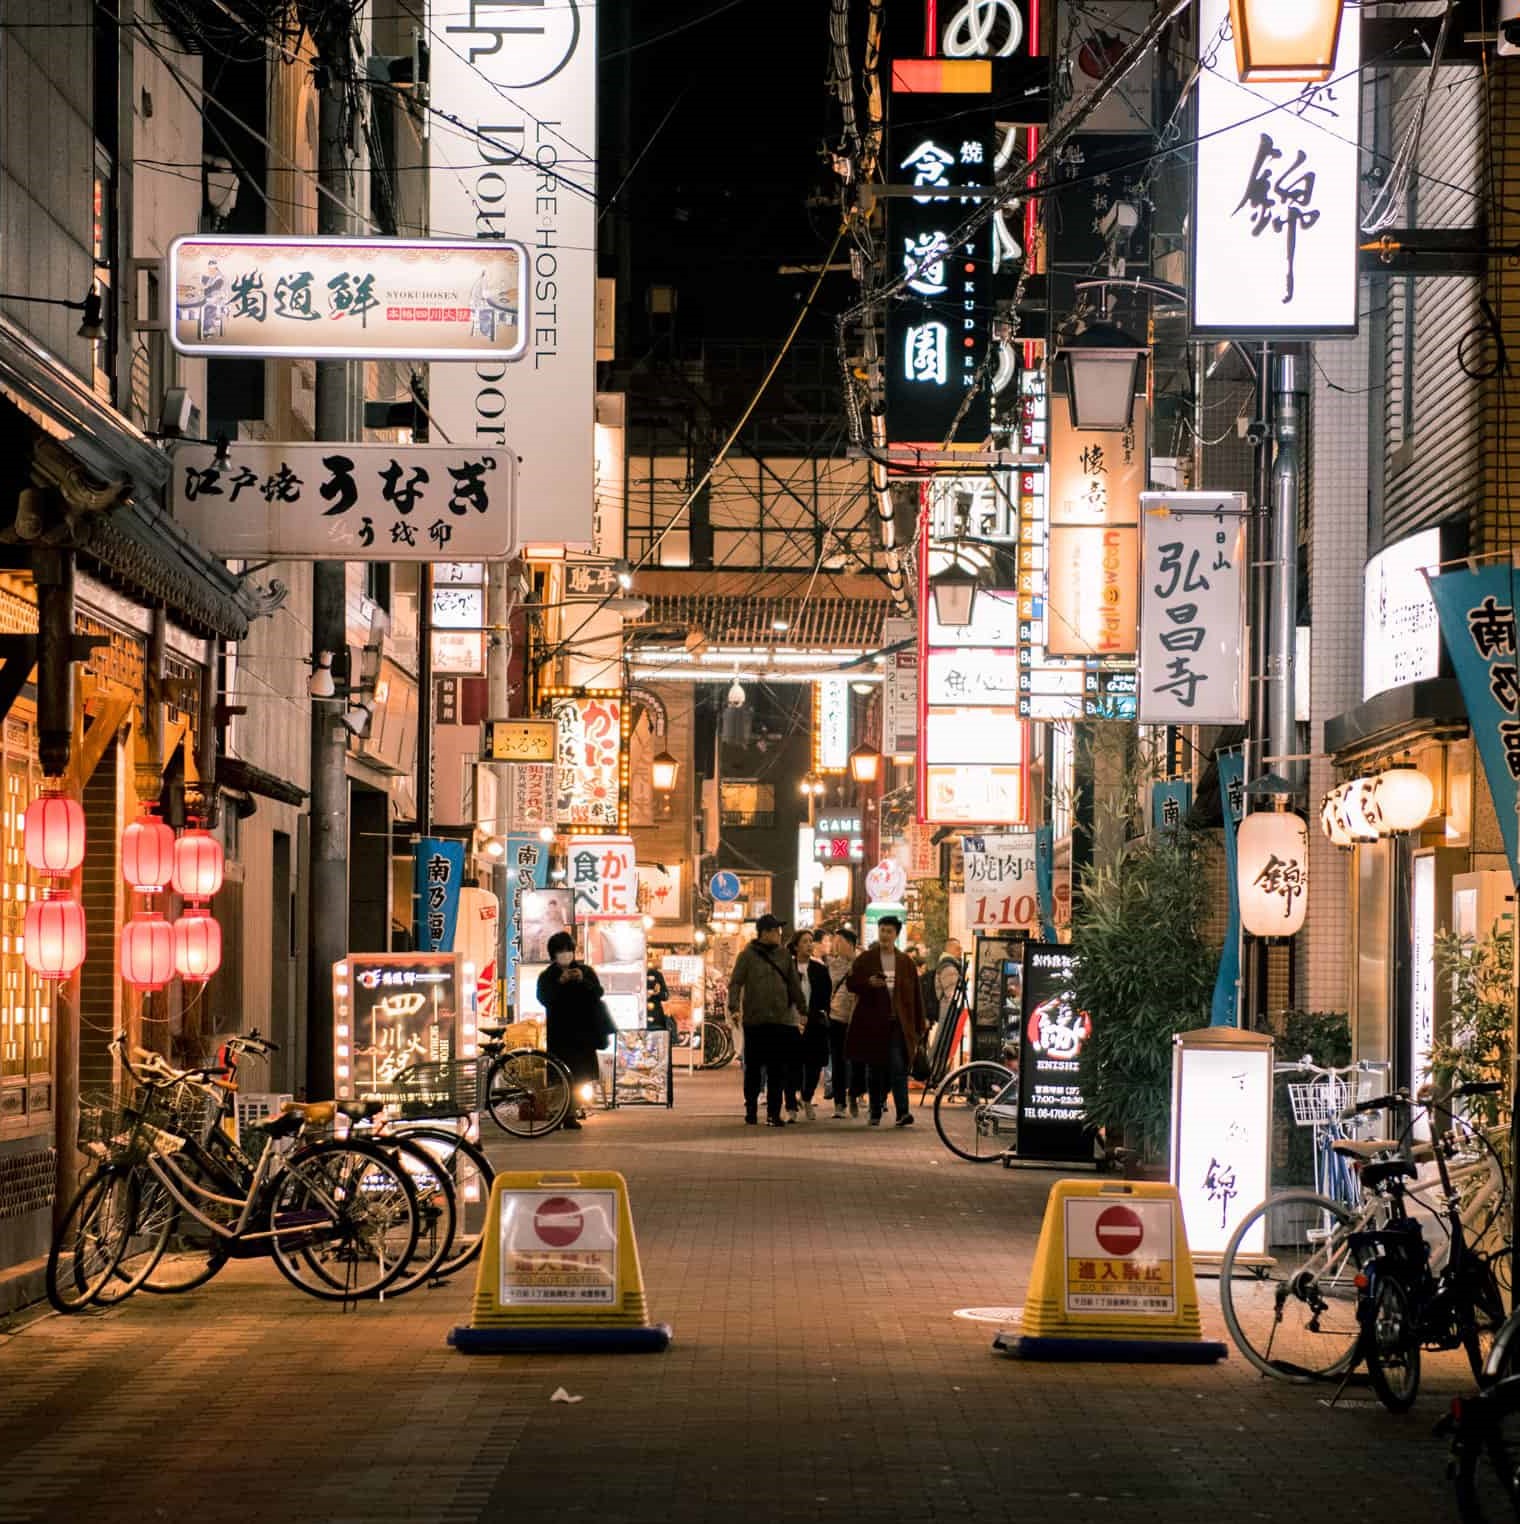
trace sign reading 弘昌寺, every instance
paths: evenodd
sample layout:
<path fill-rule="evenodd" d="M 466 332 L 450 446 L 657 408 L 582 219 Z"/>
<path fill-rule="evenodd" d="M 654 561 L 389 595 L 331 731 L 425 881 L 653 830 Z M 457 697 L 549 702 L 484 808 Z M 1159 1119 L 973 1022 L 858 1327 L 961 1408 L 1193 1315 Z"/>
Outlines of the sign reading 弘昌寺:
<path fill-rule="evenodd" d="M 488 241 L 327 238 L 232 237 L 211 235 L 175 239 L 168 254 L 168 283 L 174 294 L 172 344 L 181 354 L 218 357 L 504 361 L 517 359 L 526 350 L 527 251 L 521 243 L 498 239 Z"/>
<path fill-rule="evenodd" d="M 512 543 L 516 522 L 515 463 L 511 453 L 444 445 L 238 442 L 227 445 L 223 453 L 210 443 L 183 443 L 174 448 L 170 495 L 173 517 L 215 554 L 229 558 L 418 561 L 451 556 L 500 557 Z"/>

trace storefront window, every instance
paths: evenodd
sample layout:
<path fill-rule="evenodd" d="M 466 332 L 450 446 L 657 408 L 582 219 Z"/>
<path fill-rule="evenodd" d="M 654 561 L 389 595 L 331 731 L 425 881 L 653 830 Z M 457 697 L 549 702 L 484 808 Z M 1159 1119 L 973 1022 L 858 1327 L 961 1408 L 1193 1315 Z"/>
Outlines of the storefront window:
<path fill-rule="evenodd" d="M 27 904 L 36 891 L 26 868 L 23 839 L 24 814 L 40 783 L 33 724 L 12 714 L 4 723 L 0 743 L 0 1128 L 34 1122 L 38 1113 L 51 1112 L 52 1015 L 50 986 L 30 974 L 23 957 L 23 930 Z"/>
<path fill-rule="evenodd" d="M 1388 841 L 1364 844 L 1357 848 L 1356 955 L 1357 960 L 1354 1023 L 1354 1057 L 1359 1060 L 1388 1063 L 1392 1056 L 1391 972 L 1390 967 L 1392 847 Z"/>

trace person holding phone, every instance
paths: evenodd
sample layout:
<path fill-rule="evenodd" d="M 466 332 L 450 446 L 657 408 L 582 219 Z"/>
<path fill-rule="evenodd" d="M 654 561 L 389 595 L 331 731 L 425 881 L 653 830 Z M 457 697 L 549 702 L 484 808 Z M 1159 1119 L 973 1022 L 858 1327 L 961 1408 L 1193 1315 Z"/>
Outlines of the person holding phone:
<path fill-rule="evenodd" d="M 846 1043 L 847 1058 L 866 1064 L 870 1126 L 880 1126 L 889 1088 L 894 1099 L 897 1127 L 911 1126 L 914 1120 L 909 1106 L 908 1077 L 913 1058 L 925 1040 L 927 1026 L 921 985 L 912 959 L 897 949 L 896 941 L 902 927 L 899 918 L 888 915 L 879 920 L 877 945 L 862 953 L 853 964 L 846 984 L 857 997 Z"/>
<path fill-rule="evenodd" d="M 597 1084 L 599 1076 L 598 1054 L 615 1030 L 604 1007 L 602 987 L 593 968 L 576 959 L 574 935 L 562 930 L 550 937 L 547 948 L 552 962 L 539 975 L 535 994 L 546 1015 L 546 1046 L 549 1052 L 564 1063 L 571 1073 L 578 1100 L 584 1086 Z M 562 1126 L 577 1131 L 582 1125 L 573 1106 Z"/>

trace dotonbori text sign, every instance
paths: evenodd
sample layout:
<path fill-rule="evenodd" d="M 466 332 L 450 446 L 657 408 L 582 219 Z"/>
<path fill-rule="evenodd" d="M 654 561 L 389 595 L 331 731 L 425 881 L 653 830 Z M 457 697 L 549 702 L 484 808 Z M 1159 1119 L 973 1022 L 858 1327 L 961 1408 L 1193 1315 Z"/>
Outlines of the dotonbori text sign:
<path fill-rule="evenodd" d="M 217 556 L 262 559 L 334 559 L 362 561 L 423 561 L 448 556 L 500 557 L 513 542 L 515 464 L 511 453 L 450 445 L 240 442 L 228 445 L 225 461 L 218 464 L 215 445 L 187 442 L 174 448 L 170 500 L 173 517 Z"/>
<path fill-rule="evenodd" d="M 1247 717 L 1245 613 L 1246 497 L 1239 493 L 1142 493 L 1142 550 L 1139 720 L 1147 724 L 1235 724 Z"/>
<path fill-rule="evenodd" d="M 215 357 L 512 361 L 524 353 L 527 251 L 521 243 L 501 241 L 486 246 L 463 240 L 431 240 L 193 236 L 174 240 L 168 254 L 168 283 L 174 294 L 172 346 L 182 354 Z"/>
<path fill-rule="evenodd" d="M 1076 1007 L 1070 994 L 1075 961 L 1070 949 L 1056 944 L 1030 943 L 1025 946 L 1022 1022 L 1020 1040 L 1017 1152 L 1020 1158 L 1090 1163 L 1094 1151 L 1079 1076 L 1079 1058 L 1093 1034 L 1093 1018 Z"/>
<path fill-rule="evenodd" d="M 432 370 L 429 407 L 440 428 L 453 440 L 514 449 L 520 459 L 526 513 L 519 525 L 522 543 L 591 543 L 594 494 L 597 17 L 596 0 L 431 0 L 426 12 L 431 49 L 430 229 L 439 236 L 522 240 L 528 247 L 528 296 L 522 361 L 514 366 L 493 358 Z"/>
<path fill-rule="evenodd" d="M 1360 11 L 1348 8 L 1330 78 L 1322 83 L 1241 83 L 1237 76 L 1228 0 L 1202 0 L 1199 6 L 1200 70 L 1197 87 L 1196 168 L 1192 219 L 1191 322 L 1194 334 L 1322 335 L 1355 333 L 1357 324 L 1357 268 L 1359 233 Z"/>

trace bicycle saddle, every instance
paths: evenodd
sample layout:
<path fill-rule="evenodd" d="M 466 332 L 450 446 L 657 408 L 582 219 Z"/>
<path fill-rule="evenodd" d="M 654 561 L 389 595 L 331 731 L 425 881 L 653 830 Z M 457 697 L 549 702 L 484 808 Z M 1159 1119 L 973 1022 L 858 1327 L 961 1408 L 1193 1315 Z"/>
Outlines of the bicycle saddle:
<path fill-rule="evenodd" d="M 283 1115 L 301 1117 L 308 1125 L 321 1126 L 331 1125 L 336 1114 L 338 1103 L 334 1101 L 314 1102 L 301 1103 L 293 1100 L 284 1102 L 282 1106 Z"/>
<path fill-rule="evenodd" d="M 1418 1173 L 1417 1168 L 1407 1160 L 1395 1159 L 1366 1164 L 1363 1168 L 1360 1175 L 1362 1185 L 1366 1188 L 1375 1190 L 1385 1182 L 1394 1178 L 1416 1178 Z"/>
<path fill-rule="evenodd" d="M 376 1116 L 385 1109 L 385 1102 L 371 1098 L 343 1099 L 333 1103 L 337 1112 L 354 1122 L 361 1122 Z"/>
<path fill-rule="evenodd" d="M 1341 1157 L 1371 1162 L 1380 1154 L 1396 1150 L 1400 1146 L 1396 1140 L 1356 1140 L 1343 1139 L 1334 1141 L 1331 1145 L 1332 1151 Z"/>

